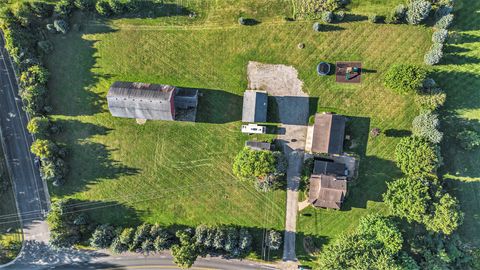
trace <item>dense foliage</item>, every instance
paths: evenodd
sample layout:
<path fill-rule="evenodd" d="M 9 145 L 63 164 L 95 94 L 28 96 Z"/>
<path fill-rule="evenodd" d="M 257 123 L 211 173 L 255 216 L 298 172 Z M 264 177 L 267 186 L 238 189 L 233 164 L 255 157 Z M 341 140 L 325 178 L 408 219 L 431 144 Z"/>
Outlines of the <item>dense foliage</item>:
<path fill-rule="evenodd" d="M 270 151 L 258 151 L 252 150 L 248 148 L 243 148 L 235 158 L 233 165 L 233 171 L 236 176 L 242 178 L 263 178 L 274 172 L 276 167 L 275 164 L 276 160 L 274 154 Z"/>
<path fill-rule="evenodd" d="M 440 29 L 448 29 L 452 23 L 454 18 L 454 15 L 452 14 L 448 14 L 450 15 L 446 15 L 437 20 L 436 25 L 435 23 L 435 28 Z"/>
<path fill-rule="evenodd" d="M 439 88 L 434 86 L 435 87 L 424 88 L 419 94 L 415 96 L 415 101 L 421 110 L 426 111 L 434 111 L 438 109 L 443 106 L 446 100 L 446 94 L 443 90 Z"/>
<path fill-rule="evenodd" d="M 295 17 L 300 18 L 317 19 L 321 18 L 322 14 L 327 11 L 332 12 L 339 8 L 343 5 L 344 1 L 338 0 L 294 0 L 295 12 Z"/>
<path fill-rule="evenodd" d="M 402 138 L 396 148 L 395 155 L 398 167 L 407 175 L 421 175 L 419 176 L 435 173 L 441 162 L 440 151 L 439 147 L 422 138 L 414 136 Z"/>
<path fill-rule="evenodd" d="M 409 24 L 418 24 L 424 21 L 428 16 L 431 10 L 432 6 L 430 2 L 423 0 L 414 0 L 410 2 L 408 6 L 406 15 L 406 19 Z"/>
<path fill-rule="evenodd" d="M 429 141 L 436 144 L 440 143 L 443 137 L 443 133 L 439 131 L 439 122 L 438 115 L 430 112 L 425 112 L 415 117 L 412 123 L 412 132 L 414 136 L 416 136 L 427 139 Z"/>
<path fill-rule="evenodd" d="M 402 93 L 402 94 L 415 92 L 421 89 L 423 83 L 427 76 L 427 71 L 423 68 L 419 66 L 414 65 L 402 64 L 395 64 L 397 65 L 392 65 L 386 73 L 384 81 L 386 87 L 393 90 L 398 93 Z"/>

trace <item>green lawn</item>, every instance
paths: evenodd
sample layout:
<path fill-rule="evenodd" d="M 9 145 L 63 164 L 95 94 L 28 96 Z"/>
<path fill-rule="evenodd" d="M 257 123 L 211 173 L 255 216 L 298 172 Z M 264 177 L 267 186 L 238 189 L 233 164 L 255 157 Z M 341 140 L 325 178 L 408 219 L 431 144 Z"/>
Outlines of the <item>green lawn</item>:
<path fill-rule="evenodd" d="M 454 35 L 450 39 L 450 44 L 446 49 L 447 54 L 442 64 L 436 68 L 438 75 L 436 79 L 445 89 L 448 95 L 445 115 L 452 119 L 444 122 L 444 131 L 447 135 L 443 148 L 444 161 L 445 165 L 443 169 L 461 203 L 461 207 L 465 214 L 465 224 L 459 229 L 463 239 L 480 248 L 480 213 L 478 209 L 480 209 L 480 149 L 467 152 L 461 149 L 454 137 L 462 125 L 462 121 L 470 122 L 476 129 L 480 130 L 480 18 L 480 2 L 473 0 L 465 0 L 458 3 L 457 7 L 455 24 L 452 28 Z"/>
<path fill-rule="evenodd" d="M 55 198 L 70 196 L 91 202 L 98 220 L 118 224 L 145 221 L 169 224 L 227 223 L 253 227 L 271 227 L 282 229 L 284 224 L 285 192 L 259 193 L 246 183 L 240 183 L 231 175 L 231 162 L 247 137 L 239 133 L 242 93 L 247 88 L 246 67 L 249 60 L 268 63 L 292 65 L 297 69 L 305 89 L 318 104 L 318 111 L 329 110 L 351 116 L 348 132 L 352 137 L 350 151 L 360 154 L 360 177 L 351 189 L 344 211 L 308 210 L 299 217 L 298 230 L 303 234 L 312 234 L 325 242 L 354 227 L 361 216 L 373 212 L 386 212 L 380 198 L 386 187 L 385 182 L 401 175 L 393 162 L 392 153 L 404 130 L 410 130 L 411 121 L 417 113 L 411 97 L 397 95 L 383 87 L 382 77 L 387 68 L 394 63 L 422 63 L 424 54 L 430 45 L 431 29 L 419 26 L 371 24 L 365 21 L 346 22 L 330 26 L 327 31 L 317 33 L 312 30 L 312 21 L 285 22 L 282 17 L 291 16 L 289 6 L 285 4 L 250 7 L 250 1 L 245 1 L 195 6 L 201 9 L 194 20 L 182 16 L 150 19 L 118 19 L 107 25 L 78 15 L 75 22 L 81 24 L 82 31 L 54 37 L 55 51 L 48 59 L 48 66 L 52 74 L 49 87 L 54 117 L 63 124 L 64 133 L 58 138 L 69 145 L 70 153 L 68 160 L 71 172 L 64 187 L 49 187 Z M 206 89 L 200 101 L 199 123 L 149 122 L 141 127 L 132 120 L 110 117 L 104 100 L 109 86 L 114 80 L 122 80 L 169 84 Z M 334 63 L 341 60 L 362 60 L 364 71 L 361 85 L 336 84 L 333 76 L 319 77 L 314 69 L 320 60 Z M 239 26 L 236 20 L 239 9 L 244 17 L 254 17 L 261 22 L 254 26 Z M 386 133 L 375 139 L 368 139 L 368 131 L 377 126 Z M 112 202 L 119 205 L 116 211 L 101 202 Z M 305 50 L 296 48 L 299 42 L 305 43 Z"/>

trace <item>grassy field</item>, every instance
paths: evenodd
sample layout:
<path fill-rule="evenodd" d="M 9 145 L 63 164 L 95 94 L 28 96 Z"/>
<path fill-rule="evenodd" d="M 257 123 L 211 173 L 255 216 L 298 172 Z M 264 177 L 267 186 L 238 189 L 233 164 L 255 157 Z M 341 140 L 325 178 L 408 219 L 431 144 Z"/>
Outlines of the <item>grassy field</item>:
<path fill-rule="evenodd" d="M 457 141 L 453 138 L 460 130 L 462 123 L 467 122 L 475 128 L 480 131 L 480 20 L 478 14 L 480 10 L 480 2 L 473 0 L 465 0 L 457 3 L 456 20 L 452 28 L 453 32 L 446 50 L 447 54 L 444 61 L 436 69 L 438 75 L 436 79 L 445 89 L 448 94 L 444 125 L 444 132 L 448 135 L 443 145 L 444 165 L 443 170 L 447 179 L 450 179 L 451 186 L 460 200 L 462 209 L 465 213 L 465 224 L 460 228 L 460 232 L 464 239 L 480 248 L 480 214 L 479 210 L 480 206 L 480 149 L 467 152 L 460 148 Z"/>
<path fill-rule="evenodd" d="M 81 24 L 81 31 L 53 37 L 56 51 L 48 58 L 48 66 L 52 73 L 49 88 L 54 117 L 65 127 L 60 139 L 70 147 L 69 163 L 71 172 L 64 187 L 49 187 L 55 198 L 69 196 L 89 201 L 98 221 L 126 224 L 143 221 L 190 225 L 224 223 L 260 228 L 271 227 L 282 229 L 284 224 L 285 192 L 259 193 L 246 183 L 240 183 L 231 175 L 231 162 L 247 137 L 239 133 L 242 93 L 247 88 L 246 69 L 248 61 L 293 65 L 297 69 L 305 89 L 318 104 L 318 111 L 335 111 L 351 117 L 348 132 L 352 137 L 350 150 L 361 156 L 360 177 L 351 189 L 344 211 L 306 209 L 299 218 L 298 229 L 304 235 L 314 235 L 324 242 L 335 238 L 339 233 L 354 227 L 361 216 L 371 212 L 386 212 L 380 198 L 386 187 L 385 182 L 400 175 L 392 160 L 394 147 L 417 113 L 411 97 L 396 95 L 383 87 L 382 77 L 387 68 L 394 63 L 422 63 L 424 54 L 430 45 L 431 29 L 420 26 L 370 24 L 365 21 L 354 21 L 331 25 L 320 33 L 314 32 L 310 21 L 285 22 L 283 18 L 291 12 L 286 2 L 276 5 L 261 5 L 261 0 L 252 8 L 249 1 L 219 3 L 198 6 L 197 18 L 191 20 L 181 16 L 150 19 L 124 18 L 108 22 L 77 16 L 74 23 Z M 109 86 L 115 80 L 139 81 L 202 88 L 198 123 L 150 122 L 137 126 L 133 120 L 110 117 L 104 100 Z M 332 76 L 319 77 L 314 69 L 320 60 L 332 63 L 341 60 L 362 60 L 364 71 L 361 85 L 336 84 Z M 239 10 L 245 17 L 253 17 L 260 22 L 254 26 L 239 26 L 236 21 Z M 375 139 L 368 139 L 368 131 L 378 126 L 385 134 Z M 305 50 L 296 48 L 299 42 L 305 43 Z M 118 205 L 114 212 L 111 204 Z"/>

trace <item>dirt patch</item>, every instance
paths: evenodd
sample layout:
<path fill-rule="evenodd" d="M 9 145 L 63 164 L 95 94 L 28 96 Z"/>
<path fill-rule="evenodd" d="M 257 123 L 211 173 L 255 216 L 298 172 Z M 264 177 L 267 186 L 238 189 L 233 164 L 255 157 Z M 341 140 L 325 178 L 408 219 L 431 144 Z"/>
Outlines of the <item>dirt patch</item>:
<path fill-rule="evenodd" d="M 302 91 L 303 82 L 298 77 L 298 72 L 293 66 L 266 64 L 250 61 L 247 68 L 248 82 L 249 82 L 248 87 L 253 90 L 264 90 L 273 96 L 295 96 L 308 97 L 308 95 Z"/>

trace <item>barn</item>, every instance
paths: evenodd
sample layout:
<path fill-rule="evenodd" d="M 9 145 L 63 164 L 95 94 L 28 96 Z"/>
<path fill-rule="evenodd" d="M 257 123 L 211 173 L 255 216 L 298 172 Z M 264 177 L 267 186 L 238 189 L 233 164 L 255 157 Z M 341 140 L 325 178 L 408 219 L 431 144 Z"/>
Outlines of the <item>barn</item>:
<path fill-rule="evenodd" d="M 131 118 L 153 120 L 177 120 L 179 114 L 184 110 L 195 108 L 195 113 L 198 102 L 198 90 L 194 89 L 184 89 L 169 85 L 154 84 L 133 82 L 125 82 L 117 81 L 110 86 L 107 96 L 108 107 L 112 115 L 116 117 Z"/>

